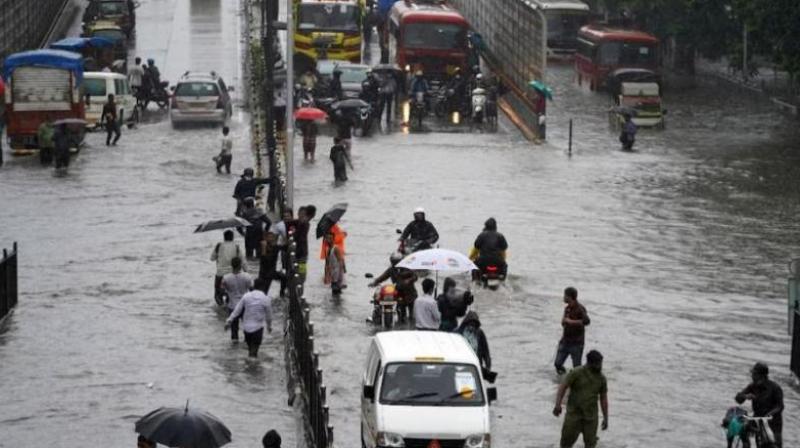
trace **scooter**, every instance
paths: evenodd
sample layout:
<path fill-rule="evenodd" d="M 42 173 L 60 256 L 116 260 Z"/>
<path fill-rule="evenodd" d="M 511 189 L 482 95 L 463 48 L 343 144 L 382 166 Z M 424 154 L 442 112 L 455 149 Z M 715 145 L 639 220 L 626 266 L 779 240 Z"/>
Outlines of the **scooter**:
<path fill-rule="evenodd" d="M 429 249 L 432 247 L 426 241 L 422 240 L 417 240 L 411 237 L 404 239 L 399 239 L 399 244 L 397 250 L 400 253 L 404 256 L 406 256 L 418 251 L 423 250 Z M 400 229 L 396 229 L 396 233 L 400 235 L 403 233 Z"/>
<path fill-rule="evenodd" d="M 471 112 L 472 120 L 471 122 L 473 126 L 476 126 L 483 130 L 483 124 L 486 117 L 486 112 L 487 98 L 486 91 L 482 88 L 478 87 L 472 91 L 472 98 L 471 102 L 472 106 L 472 114 Z"/>
<path fill-rule="evenodd" d="M 481 283 L 485 289 L 487 288 L 493 291 L 498 289 L 501 283 L 505 281 L 506 277 L 507 265 L 506 267 L 504 262 L 502 265 L 498 264 L 490 264 L 480 271 L 480 277 Z"/>
<path fill-rule="evenodd" d="M 162 109 L 166 108 L 169 104 L 170 98 L 171 96 L 168 90 L 169 82 L 167 81 L 161 81 L 159 86 L 154 88 L 149 91 L 146 89 L 139 89 L 136 95 L 137 105 L 142 110 L 146 110 L 150 102 L 154 102 Z"/>

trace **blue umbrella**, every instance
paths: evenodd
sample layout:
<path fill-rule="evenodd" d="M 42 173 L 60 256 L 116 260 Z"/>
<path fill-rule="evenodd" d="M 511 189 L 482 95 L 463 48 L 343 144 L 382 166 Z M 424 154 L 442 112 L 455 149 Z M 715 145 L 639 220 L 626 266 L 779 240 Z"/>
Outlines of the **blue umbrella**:
<path fill-rule="evenodd" d="M 528 85 L 543 95 L 549 100 L 553 100 L 553 93 L 552 89 L 542 82 L 538 80 L 533 80 L 528 83 Z"/>
<path fill-rule="evenodd" d="M 194 409 L 189 410 L 187 400 L 186 408 L 160 408 L 151 412 L 140 419 L 135 424 L 135 431 L 150 440 L 171 447 L 216 448 L 223 446 L 231 441 L 231 432 L 221 421 L 214 416 L 206 412 Z"/>

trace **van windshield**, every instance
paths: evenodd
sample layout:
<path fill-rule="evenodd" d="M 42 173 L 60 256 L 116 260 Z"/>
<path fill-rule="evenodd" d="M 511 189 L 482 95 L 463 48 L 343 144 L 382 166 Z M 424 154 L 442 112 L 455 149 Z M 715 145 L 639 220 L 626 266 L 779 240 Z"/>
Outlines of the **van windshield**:
<path fill-rule="evenodd" d="M 383 374 L 383 381 L 381 386 L 380 403 L 388 405 L 421 406 L 484 406 L 484 399 L 479 374 L 474 366 L 466 364 L 424 363 L 393 363 L 387 365 Z"/>

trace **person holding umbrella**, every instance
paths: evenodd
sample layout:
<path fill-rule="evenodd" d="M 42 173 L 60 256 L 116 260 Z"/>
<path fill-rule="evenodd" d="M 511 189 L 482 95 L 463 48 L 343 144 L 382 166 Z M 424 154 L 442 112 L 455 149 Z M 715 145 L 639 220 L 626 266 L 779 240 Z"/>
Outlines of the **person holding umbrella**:
<path fill-rule="evenodd" d="M 304 157 L 304 161 L 315 162 L 315 157 L 316 141 L 319 130 L 317 124 L 313 121 L 302 121 L 303 147 Z"/>
<path fill-rule="evenodd" d="M 188 400 L 184 408 L 172 408 L 162 407 L 151 412 L 139 419 L 135 424 L 135 432 L 154 445 L 158 443 L 173 447 L 210 448 L 218 448 L 231 442 L 231 432 L 218 418 L 211 414 L 195 408 L 190 409 Z"/>
<path fill-rule="evenodd" d="M 333 296 L 339 296 L 341 292 L 346 286 L 345 280 L 346 268 L 344 254 L 334 243 L 334 237 L 332 233 L 327 233 L 324 238 L 328 245 L 329 249 L 325 261 L 325 271 L 324 284 L 330 284 Z"/>

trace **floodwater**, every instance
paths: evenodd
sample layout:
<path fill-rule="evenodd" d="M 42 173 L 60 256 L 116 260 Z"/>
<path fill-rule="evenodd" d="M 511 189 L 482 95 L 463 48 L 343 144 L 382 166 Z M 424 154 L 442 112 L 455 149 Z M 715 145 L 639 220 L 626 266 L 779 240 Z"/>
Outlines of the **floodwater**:
<path fill-rule="evenodd" d="M 134 421 L 159 406 L 197 406 L 221 418 L 233 432 L 233 447 L 260 446 L 261 437 L 270 428 L 278 429 L 286 446 L 298 446 L 296 412 L 287 406 L 281 313 L 256 362 L 248 361 L 244 342 L 234 347 L 223 328 L 224 316 L 213 307 L 212 284 L 215 267 L 208 258 L 221 233 L 191 234 L 201 221 L 230 216 L 233 211 L 232 190 L 242 168 L 252 165 L 246 115 L 237 111 L 231 126 L 235 141 L 232 175 L 216 175 L 211 158 L 219 152 L 220 129 L 212 127 L 173 131 L 165 113 L 159 113 L 153 104 L 140 128 L 124 131 L 118 147 L 105 147 L 105 135 L 93 134 L 65 177 L 57 177 L 33 158 L 12 158 L 8 154 L 0 175 L 0 244 L 7 247 L 14 241 L 20 242 L 20 304 L 0 339 L 0 447 L 66 446 L 66 441 L 85 446 L 134 446 Z M 174 82 L 186 70 L 215 70 L 240 91 L 238 2 L 219 0 L 148 0 L 138 10 L 138 28 L 131 56 L 154 57 L 164 79 Z"/>
<path fill-rule="evenodd" d="M 800 160 L 796 122 L 777 114 L 771 107 L 721 85 L 705 82 L 689 92 L 667 92 L 668 124 L 666 131 L 641 131 L 635 152 L 622 152 L 606 118 L 609 96 L 580 90 L 573 82 L 571 67 L 553 67 L 547 78 L 555 90 L 555 101 L 550 104 L 549 144 L 533 147 L 502 122 L 499 134 L 432 133 L 384 135 L 354 140 L 352 173 L 346 185 L 334 185 L 331 163 L 326 159 L 330 138 L 320 138 L 316 164 L 304 163 L 297 153 L 297 206 L 313 203 L 322 211 L 338 201 L 350 203 L 342 223 L 348 232 L 347 255 L 349 287 L 338 301 L 321 284 L 322 264 L 311 262 L 306 295 L 312 304 L 338 445 L 359 446 L 360 378 L 369 337 L 376 331 L 366 322 L 371 292 L 362 274 L 383 269 L 396 245 L 395 228 L 403 228 L 419 205 L 440 231 L 440 246 L 467 252 L 487 217 L 494 216 L 509 242 L 511 280 L 499 292 L 478 291 L 474 309 L 480 313 L 490 344 L 500 400 L 493 408 L 493 446 L 558 447 L 561 421 L 551 415 L 557 382 L 552 363 L 559 335 L 563 288 L 575 285 L 593 320 L 587 331 L 586 350 L 596 348 L 604 354 L 611 409 L 610 430 L 601 435 L 601 447 L 713 447 L 725 444 L 719 425 L 734 396 L 749 381 L 749 367 L 757 360 L 767 361 L 785 392 L 785 446 L 800 446 L 800 402 L 789 371 L 790 340 L 786 332 L 786 263 L 797 254 Z M 567 156 L 567 126 L 572 117 L 575 128 L 573 156 Z"/>

